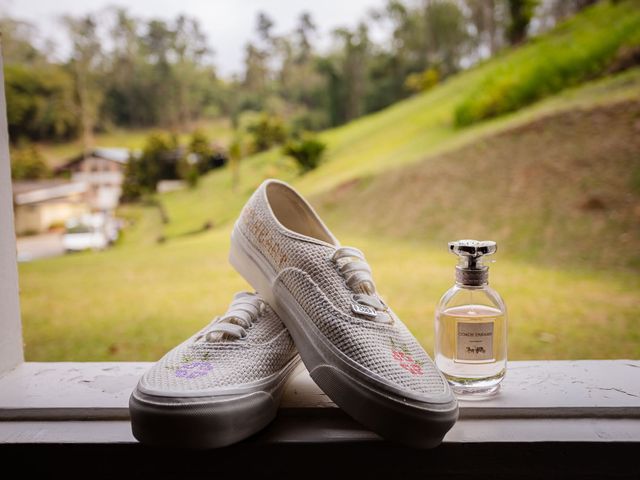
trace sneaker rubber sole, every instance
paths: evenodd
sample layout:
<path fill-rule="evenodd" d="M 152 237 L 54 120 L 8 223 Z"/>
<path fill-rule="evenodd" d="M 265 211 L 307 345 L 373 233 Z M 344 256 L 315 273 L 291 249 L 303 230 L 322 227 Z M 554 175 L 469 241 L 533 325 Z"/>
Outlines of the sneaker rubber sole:
<path fill-rule="evenodd" d="M 287 380 L 296 368 L 301 365 L 300 358 L 296 355 L 281 371 L 254 391 L 235 395 L 220 395 L 204 397 L 171 397 L 152 395 L 142 392 L 136 387 L 129 400 L 129 407 L 133 436 L 142 443 L 153 446 L 207 449 L 227 446 L 240 441 L 260 431 L 275 418 Z"/>

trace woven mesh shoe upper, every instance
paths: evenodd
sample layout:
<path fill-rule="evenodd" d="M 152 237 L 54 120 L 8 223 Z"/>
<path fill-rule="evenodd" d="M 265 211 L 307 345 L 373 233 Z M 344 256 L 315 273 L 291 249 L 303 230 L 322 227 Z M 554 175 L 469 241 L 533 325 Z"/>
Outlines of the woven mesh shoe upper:
<path fill-rule="evenodd" d="M 246 336 L 240 337 L 225 334 L 225 328 L 219 328 L 221 320 L 230 320 L 224 315 L 217 318 L 210 324 L 170 351 L 148 371 L 144 374 L 139 383 L 139 389 L 149 394 L 173 396 L 214 393 L 218 390 L 234 390 L 269 377 L 281 371 L 293 358 L 297 353 L 291 337 L 283 324 L 273 310 L 254 293 L 240 293 L 235 296 L 231 308 L 240 299 L 240 310 L 250 311 L 251 315 L 245 315 L 250 321 L 246 323 L 247 328 L 240 328 Z M 258 305 L 257 311 L 242 303 L 248 301 Z M 237 327 L 232 318 L 230 324 Z"/>
<path fill-rule="evenodd" d="M 342 247 L 319 219 L 308 204 L 287 185 L 277 181 L 269 180 L 262 184 L 246 205 L 236 225 L 240 233 L 258 250 L 276 271 L 278 281 L 284 285 L 328 341 L 354 363 L 358 369 L 387 385 L 406 394 L 419 397 L 439 395 L 449 392 L 446 383 L 425 351 L 401 321 L 376 293 L 366 297 L 376 297 L 381 307 L 371 313 L 372 307 L 360 304 L 361 293 L 348 284 L 344 269 L 334 261 L 335 252 Z M 360 263 L 355 270 L 365 271 L 367 267 L 363 260 L 355 259 Z"/>

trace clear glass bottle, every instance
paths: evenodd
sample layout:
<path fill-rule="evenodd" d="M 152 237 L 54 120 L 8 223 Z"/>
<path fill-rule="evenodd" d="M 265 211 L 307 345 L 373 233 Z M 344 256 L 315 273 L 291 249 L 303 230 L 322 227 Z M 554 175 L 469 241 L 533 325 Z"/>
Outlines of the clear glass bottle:
<path fill-rule="evenodd" d="M 507 354 L 507 314 L 505 305 L 499 294 L 488 285 L 488 266 L 483 264 L 484 257 L 495 253 L 497 249 L 496 243 L 491 241 L 462 240 L 449 243 L 449 250 L 458 256 L 459 261 L 456 270 L 456 283 L 442 297 L 436 311 L 435 324 L 435 363 L 450 383 L 455 393 L 461 396 L 471 396 L 480 397 L 495 394 L 498 390 L 506 372 Z"/>

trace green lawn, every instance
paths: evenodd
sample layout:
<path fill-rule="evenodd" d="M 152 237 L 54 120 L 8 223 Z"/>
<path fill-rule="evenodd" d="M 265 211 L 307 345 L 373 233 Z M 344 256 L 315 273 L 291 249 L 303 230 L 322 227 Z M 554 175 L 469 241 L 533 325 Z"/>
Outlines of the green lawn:
<path fill-rule="evenodd" d="M 227 263 L 229 228 L 224 228 L 162 244 L 133 244 L 128 242 L 108 252 L 80 254 L 20 265 L 22 307 L 27 360 L 154 360 L 223 311 L 235 291 L 248 287 Z M 636 358 L 640 356 L 640 332 L 637 326 L 640 310 L 638 299 L 640 281 L 637 275 L 583 270 L 559 269 L 500 259 L 491 269 L 492 284 L 504 295 L 510 314 L 509 358 L 513 359 Z M 355 245 L 364 250 L 372 266 L 380 291 L 430 352 L 433 345 L 433 312 L 439 297 L 452 283 L 455 259 L 443 249 L 414 241 L 352 236 L 340 228 L 336 233 L 345 244 Z M 149 227 L 138 223 L 134 230 Z"/>

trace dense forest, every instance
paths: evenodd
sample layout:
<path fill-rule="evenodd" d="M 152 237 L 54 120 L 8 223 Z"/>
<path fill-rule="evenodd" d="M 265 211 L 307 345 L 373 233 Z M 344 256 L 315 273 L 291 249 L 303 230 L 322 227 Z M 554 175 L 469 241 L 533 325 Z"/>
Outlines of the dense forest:
<path fill-rule="evenodd" d="M 1 18 L 1 25 L 10 136 L 13 142 L 82 138 L 85 145 L 91 145 L 93 133 L 116 127 L 158 127 L 182 131 L 198 119 L 225 116 L 238 128 L 255 111 L 271 117 L 262 123 L 284 122 L 294 130 L 313 131 L 344 123 L 430 87 L 458 71 L 498 53 L 502 49 L 521 42 L 528 36 L 544 30 L 593 2 L 586 0 L 388 0 L 383 8 L 368 12 L 355 27 L 334 29 L 330 48 L 320 49 L 317 25 L 309 13 L 300 13 L 296 29 L 284 35 L 275 35 L 275 21 L 263 12 L 255 18 L 255 36 L 246 44 L 243 71 L 232 78 L 220 78 L 215 68 L 215 45 L 210 45 L 199 19 L 181 15 L 174 19 L 138 18 L 122 8 L 109 8 L 81 17 L 67 16 L 59 20 L 71 44 L 71 54 L 63 61 L 57 60 L 56 46 L 49 42 L 32 43 L 39 36 L 34 26 L 17 18 Z M 373 27 L 386 33 L 383 40 L 374 41 L 370 33 Z"/>

